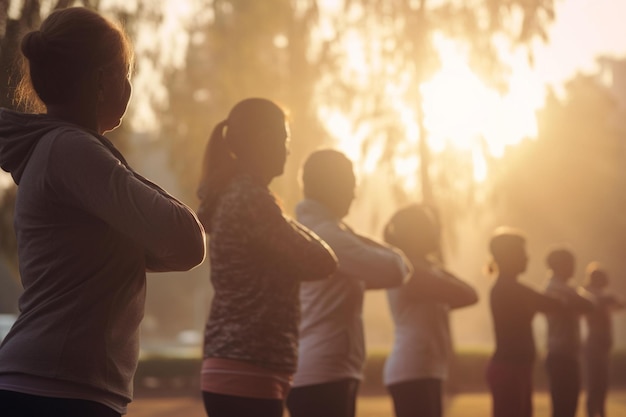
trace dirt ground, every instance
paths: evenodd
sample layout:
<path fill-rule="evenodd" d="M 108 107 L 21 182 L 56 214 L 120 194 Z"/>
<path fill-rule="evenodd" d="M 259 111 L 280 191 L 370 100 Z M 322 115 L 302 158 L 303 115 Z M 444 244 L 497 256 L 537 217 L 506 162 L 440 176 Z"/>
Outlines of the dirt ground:
<path fill-rule="evenodd" d="M 127 417 L 206 417 L 200 399 L 191 397 L 139 397 L 129 407 Z M 459 394 L 446 399 L 446 417 L 488 417 L 490 413 L 491 402 L 488 393 L 474 393 L 470 394 Z M 362 396 L 358 398 L 357 417 L 393 417 L 391 401 L 388 396 Z M 607 411 L 607 417 L 626 417 L 626 390 L 612 392 L 609 396 Z M 544 393 L 537 393 L 534 398 L 534 417 L 549 417 L 550 406 L 548 396 Z M 585 417 L 584 408 L 584 396 L 583 394 L 578 412 L 577 417 Z M 287 412 L 284 417 L 289 417 Z"/>

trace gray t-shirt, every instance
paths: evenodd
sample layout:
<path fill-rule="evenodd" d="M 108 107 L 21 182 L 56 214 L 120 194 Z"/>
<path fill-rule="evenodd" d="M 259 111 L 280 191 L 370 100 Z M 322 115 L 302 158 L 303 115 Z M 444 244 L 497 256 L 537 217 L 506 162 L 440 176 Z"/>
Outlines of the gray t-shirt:
<path fill-rule="evenodd" d="M 300 290 L 300 298 L 302 309 L 298 370 L 294 377 L 294 387 L 324 383 L 346 378 L 361 379 L 365 356 L 365 346 L 362 313 L 364 291 L 368 288 L 386 288 L 401 285 L 411 272 L 411 266 L 400 251 L 380 243 L 371 241 L 354 233 L 322 205 L 314 200 L 306 199 L 299 203 L 296 209 L 297 219 L 323 239 L 334 251 L 338 260 L 337 272 L 330 278 L 320 281 L 303 283 Z"/>

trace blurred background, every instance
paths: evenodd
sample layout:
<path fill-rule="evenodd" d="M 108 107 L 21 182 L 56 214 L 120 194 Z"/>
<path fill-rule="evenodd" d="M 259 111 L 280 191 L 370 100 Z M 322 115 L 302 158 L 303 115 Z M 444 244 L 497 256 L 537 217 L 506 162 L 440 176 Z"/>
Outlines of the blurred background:
<path fill-rule="evenodd" d="M 568 245 L 577 256 L 576 284 L 583 283 L 586 263 L 598 260 L 608 269 L 614 292 L 626 296 L 626 26 L 622 22 L 626 9 L 625 0 L 98 0 L 88 1 L 0 0 L 0 106 L 13 107 L 12 96 L 17 80 L 16 49 L 23 34 L 36 27 L 53 8 L 78 5 L 94 8 L 123 22 L 135 47 L 134 93 L 124 124 L 109 135 L 135 168 L 193 207 L 197 206 L 195 191 L 204 148 L 212 129 L 238 100 L 259 95 L 276 101 L 289 111 L 291 127 L 291 153 L 284 175 L 271 185 L 289 214 L 301 197 L 297 173 L 306 155 L 321 146 L 342 149 L 354 162 L 359 182 L 357 196 L 347 222 L 358 231 L 380 239 L 384 223 L 396 209 L 416 200 L 437 205 L 444 225 L 443 255 L 448 268 L 477 287 L 482 297 L 481 303 L 452 314 L 453 334 L 458 347 L 488 350 L 494 346 L 486 296 L 494 279 L 486 274 L 488 240 L 494 227 L 505 224 L 525 230 L 531 263 L 522 281 L 541 289 L 547 277 L 544 256 L 553 245 Z M 144 350 L 199 352 L 203 325 L 212 299 L 208 262 L 190 272 L 149 275 L 147 308 L 142 330 Z M 16 314 L 20 287 L 12 221 L 15 187 L 9 175 L 0 172 L 0 328 Z M 370 349 L 388 349 L 394 335 L 383 291 L 368 293 L 365 308 L 367 342 Z M 616 345 L 626 347 L 626 318 L 623 313 L 615 319 Z M 539 316 L 535 321 L 539 348 L 543 348 L 544 320 Z"/>

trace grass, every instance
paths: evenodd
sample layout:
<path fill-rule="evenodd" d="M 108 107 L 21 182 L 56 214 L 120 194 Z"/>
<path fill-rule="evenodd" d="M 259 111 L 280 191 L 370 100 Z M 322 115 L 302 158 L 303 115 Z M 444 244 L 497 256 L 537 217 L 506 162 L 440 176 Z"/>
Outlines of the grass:
<path fill-rule="evenodd" d="M 199 396 L 199 372 L 201 361 L 198 354 L 178 356 L 145 355 L 140 362 L 136 377 L 136 399 L 129 407 L 128 417 L 206 417 Z M 458 352 L 450 377 L 450 392 L 456 393 L 447 397 L 445 417 L 490 417 L 491 399 L 486 389 L 484 370 L 489 357 L 489 351 L 466 351 Z M 358 400 L 357 417 L 393 417 L 392 404 L 382 385 L 381 375 L 387 352 L 370 352 L 365 371 L 365 379 L 361 386 L 361 395 Z M 614 353 L 611 371 L 611 385 L 616 390 L 610 393 L 607 414 L 612 417 L 626 416 L 626 350 L 621 350 Z M 534 417 L 549 417 L 550 412 L 549 398 L 545 391 L 545 374 L 542 361 L 538 360 L 536 364 L 535 375 Z M 577 417 L 584 417 L 584 393 L 581 400 Z"/>
<path fill-rule="evenodd" d="M 200 399 L 196 397 L 171 397 L 169 398 L 139 398 L 130 405 L 127 417 L 206 417 Z M 447 398 L 445 407 L 446 411 L 445 417 L 490 417 L 491 401 L 489 395 L 485 393 L 470 393 L 457 395 Z M 393 417 L 392 404 L 388 396 L 381 395 L 376 396 L 359 396 L 357 410 L 357 417 Z M 607 408 L 607 416 L 617 417 L 626 415 L 626 391 L 615 391 L 610 393 Z M 541 392 L 534 395 L 534 417 L 550 417 L 550 406 L 549 399 L 546 393 Z M 581 399 L 577 417 L 586 417 L 583 409 L 584 403 L 584 394 Z M 284 417 L 289 417 L 287 412 Z"/>

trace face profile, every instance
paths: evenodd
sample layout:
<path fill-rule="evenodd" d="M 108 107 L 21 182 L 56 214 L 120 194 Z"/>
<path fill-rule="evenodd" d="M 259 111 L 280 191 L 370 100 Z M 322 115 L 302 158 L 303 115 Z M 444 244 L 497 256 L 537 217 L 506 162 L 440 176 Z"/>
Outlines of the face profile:
<path fill-rule="evenodd" d="M 289 130 L 288 126 L 284 120 L 280 121 L 276 121 L 276 125 L 272 126 L 259 142 L 260 149 L 258 151 L 259 170 L 262 172 L 264 177 L 270 178 L 274 178 L 283 174 L 288 154 Z"/>
<path fill-rule="evenodd" d="M 115 64 L 115 69 L 110 72 L 102 71 L 99 73 L 100 81 L 98 97 L 98 110 L 99 124 L 104 132 L 113 130 L 119 126 L 126 112 L 132 92 L 132 86 L 129 77 L 127 76 L 128 72 L 123 65 Z"/>

